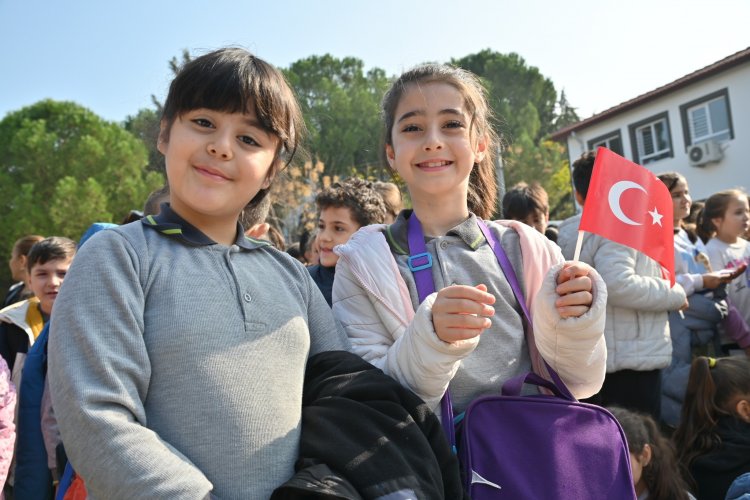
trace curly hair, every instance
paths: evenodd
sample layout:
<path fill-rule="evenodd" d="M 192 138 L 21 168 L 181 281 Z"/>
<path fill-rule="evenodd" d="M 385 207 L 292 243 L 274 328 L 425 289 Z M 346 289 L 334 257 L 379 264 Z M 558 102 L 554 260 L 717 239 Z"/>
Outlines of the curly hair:
<path fill-rule="evenodd" d="M 319 212 L 326 208 L 332 207 L 337 208 L 344 207 L 349 208 L 353 219 L 361 226 L 384 222 L 386 215 L 386 205 L 381 195 L 375 189 L 372 182 L 352 177 L 333 184 L 319 193 L 316 197 L 316 204 Z"/>

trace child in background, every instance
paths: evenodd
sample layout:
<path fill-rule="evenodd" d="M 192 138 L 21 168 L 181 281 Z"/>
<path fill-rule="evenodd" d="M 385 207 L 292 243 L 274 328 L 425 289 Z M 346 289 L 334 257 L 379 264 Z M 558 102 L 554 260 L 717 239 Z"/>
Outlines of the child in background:
<path fill-rule="evenodd" d="M 30 250 L 33 245 L 45 238 L 38 235 L 27 235 L 17 240 L 14 244 L 9 262 L 9 267 L 11 271 L 12 279 L 17 282 L 11 286 L 3 302 L 1 309 L 20 301 L 30 298 L 33 294 L 30 289 L 28 284 L 27 265 L 27 257 Z"/>
<path fill-rule="evenodd" d="M 502 215 L 506 218 L 520 221 L 532 227 L 544 235 L 546 232 L 549 214 L 548 197 L 547 193 L 539 183 L 535 182 L 530 185 L 524 182 L 520 182 L 507 191 L 503 197 L 502 202 Z"/>
<path fill-rule="evenodd" d="M 704 208 L 698 220 L 698 226 L 699 234 L 707 240 L 706 249 L 712 269 L 717 272 L 724 272 L 750 264 L 750 243 L 742 237 L 750 226 L 750 212 L 747 195 L 739 190 L 728 190 L 714 194 L 706 200 Z M 746 323 L 750 324 L 750 266 L 743 273 L 732 280 L 727 287 L 727 291 L 730 302 L 741 312 Z M 734 347 L 727 341 L 726 350 Z"/>
<path fill-rule="evenodd" d="M 393 223 L 400 212 L 403 208 L 403 199 L 399 188 L 396 184 L 389 182 L 378 181 L 373 183 L 373 186 L 377 192 L 379 192 L 385 203 L 386 209 L 386 216 L 384 222 L 385 224 L 389 224 Z"/>
<path fill-rule="evenodd" d="M 739 476 L 750 471 L 750 360 L 743 357 L 717 358 L 698 357 L 693 361 L 680 424 L 673 435 L 681 463 L 689 471 L 696 486 L 696 496 L 700 499 L 723 499 L 733 481 Z"/>
<path fill-rule="evenodd" d="M 731 308 L 732 322 L 725 319 L 731 310 L 726 300 L 726 284 L 730 282 L 730 275 L 718 272 L 708 272 L 705 246 L 683 225 L 683 219 L 688 216 L 692 201 L 687 180 L 680 174 L 673 171 L 657 175 L 669 190 L 673 203 L 674 251 L 675 279 L 685 290 L 690 306 L 684 311 L 669 313 L 670 334 L 672 341 L 672 362 L 662 373 L 662 421 L 674 428 L 678 422 L 693 355 L 693 348 L 711 346 L 718 341 L 719 325 L 725 325 L 728 336 L 744 348 L 750 347 L 750 329 L 736 310 Z"/>
<path fill-rule="evenodd" d="M 28 477 L 24 472 L 24 468 L 29 462 L 26 457 L 41 458 L 43 478 L 33 474 L 33 489 L 40 487 L 49 492 L 52 486 L 52 478 L 46 465 L 43 443 L 38 447 L 24 445 L 25 438 L 37 436 L 33 431 L 23 431 L 31 426 L 39 427 L 41 416 L 39 409 L 29 412 L 23 411 L 22 401 L 26 395 L 23 376 L 27 355 L 35 344 L 49 320 L 60 289 L 76 251 L 76 246 L 73 241 L 62 237 L 50 237 L 42 240 L 34 245 L 29 252 L 26 263 L 30 288 L 36 296 L 25 301 L 14 304 L 0 311 L 0 353 L 11 370 L 13 383 L 17 391 L 17 403 L 18 409 L 16 440 L 17 445 L 15 466 L 10 473 L 8 484 L 13 487 L 13 494 L 18 498 L 34 498 L 24 486 L 30 484 L 24 480 Z"/>
<path fill-rule="evenodd" d="M 292 475 L 299 445 L 303 376 L 308 357 L 321 351 L 347 349 L 348 343 L 303 265 L 266 243 L 246 238 L 238 219 L 244 207 L 262 202 L 278 170 L 293 159 L 304 126 L 299 107 L 281 72 L 241 48 L 224 48 L 187 61 L 172 82 L 164 105 L 158 149 L 164 154 L 171 199 L 157 216 L 96 234 L 80 250 L 60 294 L 50 332 L 49 381 L 53 405 L 69 460 L 94 498 L 269 498 L 273 490 Z"/>
<path fill-rule="evenodd" d="M 336 182 L 316 195 L 316 203 L 319 213 L 318 229 L 316 239 L 319 251 L 319 264 L 307 269 L 329 305 L 331 305 L 331 296 L 338 256 L 333 251 L 335 246 L 346 243 L 359 228 L 367 225 L 383 223 L 386 216 L 386 206 L 380 194 L 374 188 L 372 183 L 358 178 L 350 178 L 340 182 Z"/>
<path fill-rule="evenodd" d="M 656 423 L 650 416 L 617 407 L 607 408 L 618 421 L 625 434 L 630 454 L 631 467 L 634 485 L 638 500 L 696 500 L 688 491 L 688 487 L 680 473 L 672 443 L 662 435 Z"/>
<path fill-rule="evenodd" d="M 497 144 L 483 87 L 473 74 L 447 65 L 422 65 L 402 75 L 390 88 L 383 101 L 387 160 L 407 185 L 414 210 L 403 210 L 393 225 L 362 228 L 347 244 L 336 248 L 339 258 L 333 293 L 333 311 L 348 332 L 354 351 L 422 397 L 432 408 L 436 408 L 449 385 L 457 414 L 479 395 L 499 393 L 503 382 L 542 363 L 535 349 L 555 368 L 572 392 L 579 397 L 595 393 L 600 386 L 604 375 L 605 353 L 603 330 L 606 290 L 596 271 L 585 264 L 564 263 L 558 248 L 536 231 L 518 221 L 488 222 L 490 230 L 505 250 L 518 275 L 534 318 L 535 345 L 527 345 L 518 302 L 478 224 L 480 218 L 489 219 L 496 209 L 496 185 L 493 157 Z M 410 224 L 427 249 L 435 292 L 421 302 L 410 265 L 410 252 L 417 253 L 407 238 Z"/>

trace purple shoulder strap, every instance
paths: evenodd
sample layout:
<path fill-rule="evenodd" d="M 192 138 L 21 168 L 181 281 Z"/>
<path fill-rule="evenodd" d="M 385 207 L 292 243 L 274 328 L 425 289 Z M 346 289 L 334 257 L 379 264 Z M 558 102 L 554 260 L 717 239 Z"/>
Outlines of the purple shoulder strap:
<path fill-rule="evenodd" d="M 408 239 L 410 255 L 408 259 L 408 265 L 414 276 L 420 304 L 429 295 L 435 291 L 432 275 L 432 258 L 427 249 L 421 224 L 413 212 L 407 221 L 408 229 Z M 495 255 L 503 273 L 508 281 L 519 304 L 528 327 L 525 332 L 527 342 L 535 342 L 530 336 L 529 329 L 533 323 L 516 275 L 502 247 L 489 229 L 485 222 L 477 218 L 478 225 Z M 449 438 L 451 444 L 455 446 L 455 431 L 453 423 L 453 409 L 449 391 L 447 391 L 441 401 L 442 422 L 444 430 Z M 551 378 L 562 394 L 573 400 L 573 397 L 557 373 L 544 361 Z"/>

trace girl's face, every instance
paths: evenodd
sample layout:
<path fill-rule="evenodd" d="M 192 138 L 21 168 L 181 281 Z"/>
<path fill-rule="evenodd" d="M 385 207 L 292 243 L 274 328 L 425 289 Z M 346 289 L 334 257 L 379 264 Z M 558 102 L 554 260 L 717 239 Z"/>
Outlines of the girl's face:
<path fill-rule="evenodd" d="M 232 226 L 245 206 L 259 191 L 270 186 L 270 171 L 278 143 L 278 138 L 262 128 L 252 109 L 247 113 L 230 113 L 203 108 L 189 111 L 178 117 L 171 126 L 168 142 L 159 142 L 159 149 L 165 156 L 166 166 L 170 189 L 170 202 L 173 209 L 186 220 L 211 237 L 210 229 L 220 223 Z"/>
<path fill-rule="evenodd" d="M 723 217 L 713 219 L 712 221 L 717 230 L 716 233 L 717 238 L 728 243 L 733 243 L 737 241 L 737 238 L 743 236 L 750 226 L 750 210 L 747 196 L 741 194 L 732 198 L 729 203 Z"/>
<path fill-rule="evenodd" d="M 685 179 L 679 179 L 670 192 L 673 204 L 673 218 L 675 227 L 679 226 L 680 221 L 689 215 L 692 201 L 689 191 L 687 183 Z"/>
<path fill-rule="evenodd" d="M 418 85 L 413 84 L 405 90 L 396 108 L 391 136 L 392 145 L 386 145 L 386 153 L 390 166 L 397 171 L 408 187 L 413 201 L 428 200 L 437 204 L 447 196 L 463 196 L 464 202 L 467 195 L 469 176 L 475 162 L 479 162 L 483 157 L 486 144 L 471 137 L 470 128 L 470 117 L 465 108 L 464 97 L 455 87 L 446 83 L 433 82 Z"/>

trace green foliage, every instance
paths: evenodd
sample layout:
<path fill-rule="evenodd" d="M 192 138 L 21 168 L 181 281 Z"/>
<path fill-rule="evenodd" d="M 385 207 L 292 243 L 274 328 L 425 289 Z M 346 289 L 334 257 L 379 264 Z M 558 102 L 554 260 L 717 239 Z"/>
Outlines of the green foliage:
<path fill-rule="evenodd" d="M 287 78 L 298 96 L 309 131 L 307 146 L 314 162 L 320 161 L 325 164 L 326 175 L 343 175 L 351 166 L 362 172 L 380 163 L 381 129 L 379 113 L 380 101 L 390 82 L 382 69 L 375 68 L 365 73 L 363 61 L 351 57 L 337 59 L 330 55 L 311 57 L 297 61 L 284 71 Z"/>
<path fill-rule="evenodd" d="M 117 124 L 105 121 L 87 109 L 74 103 L 45 100 L 7 115 L 0 122 L 0 213 L 0 251 L 9 256 L 14 241 L 24 234 L 61 235 L 77 240 L 92 222 L 117 222 L 132 209 L 141 207 L 148 193 L 163 184 L 161 174 L 146 171 L 147 152 L 142 142 Z M 7 274 L 0 274 L 0 278 L 7 279 Z M 7 273 L 5 266 L 0 271 Z"/>
<path fill-rule="evenodd" d="M 529 183 L 539 182 L 548 194 L 550 211 L 550 219 L 563 219 L 573 214 L 572 190 L 570 178 L 569 164 L 564 146 L 554 141 L 544 140 L 537 145 L 525 135 L 520 140 L 506 150 L 504 154 L 506 184 L 508 188 L 521 181 Z"/>
<path fill-rule="evenodd" d="M 457 59 L 453 59 L 450 63 L 471 71 L 480 77 L 485 84 L 489 94 L 490 104 L 498 120 L 498 131 L 510 142 L 515 142 L 524 134 L 537 141 L 554 130 L 555 108 L 557 94 L 552 81 L 542 75 L 537 68 L 527 66 L 523 58 L 514 53 L 503 54 L 486 49 L 480 52 Z"/>
<path fill-rule="evenodd" d="M 148 170 L 164 174 L 166 171 L 164 156 L 157 150 L 157 141 L 160 130 L 160 114 L 157 110 L 145 108 L 139 111 L 135 116 L 128 116 L 124 123 L 124 128 L 142 141 L 148 152 Z"/>

